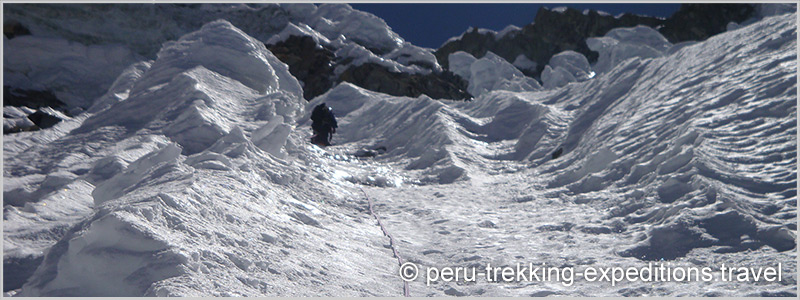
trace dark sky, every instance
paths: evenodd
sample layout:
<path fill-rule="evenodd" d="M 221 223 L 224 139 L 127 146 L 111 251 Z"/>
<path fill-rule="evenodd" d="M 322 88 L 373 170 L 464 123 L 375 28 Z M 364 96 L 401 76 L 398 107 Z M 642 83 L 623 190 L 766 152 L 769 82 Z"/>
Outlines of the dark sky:
<path fill-rule="evenodd" d="M 500 31 L 510 24 L 520 27 L 532 23 L 539 7 L 544 6 L 551 8 L 562 6 L 572 7 L 579 10 L 590 9 L 605 11 L 613 15 L 625 12 L 653 16 L 668 17 L 678 9 L 681 4 L 601 4 L 583 3 L 569 4 L 561 3 L 549 4 L 545 3 L 517 4 L 440 4 L 407 3 L 403 4 L 350 4 L 353 8 L 371 13 L 385 20 L 388 25 L 397 33 L 406 40 L 418 46 L 433 48 L 438 48 L 450 37 L 461 35 L 470 26 Z"/>

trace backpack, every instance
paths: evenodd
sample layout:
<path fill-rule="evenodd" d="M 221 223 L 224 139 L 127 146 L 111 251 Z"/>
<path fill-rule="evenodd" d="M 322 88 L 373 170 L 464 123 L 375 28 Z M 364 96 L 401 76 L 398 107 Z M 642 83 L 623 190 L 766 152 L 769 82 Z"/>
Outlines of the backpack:
<path fill-rule="evenodd" d="M 328 110 L 325 103 L 324 103 L 317 105 L 313 110 L 310 118 L 313 122 L 317 123 L 323 121 L 323 120 L 326 116 L 328 112 Z"/>

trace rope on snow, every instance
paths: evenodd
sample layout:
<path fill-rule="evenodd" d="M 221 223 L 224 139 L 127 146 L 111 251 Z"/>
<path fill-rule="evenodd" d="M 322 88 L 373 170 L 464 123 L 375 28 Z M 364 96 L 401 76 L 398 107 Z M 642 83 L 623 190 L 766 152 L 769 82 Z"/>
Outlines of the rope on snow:
<path fill-rule="evenodd" d="M 368 202 L 368 206 L 370 214 L 377 220 L 377 222 L 385 236 L 389 238 L 391 248 L 394 255 L 397 259 L 400 266 L 402 266 L 405 262 L 403 258 L 401 257 L 397 248 L 397 245 L 392 235 L 388 231 L 381 221 L 377 214 L 373 211 L 373 203 L 371 199 L 367 194 L 363 188 L 359 187 L 359 188 L 364 195 Z M 410 297 L 409 286 L 407 281 L 403 280 L 404 285 L 403 290 L 405 297 Z"/>

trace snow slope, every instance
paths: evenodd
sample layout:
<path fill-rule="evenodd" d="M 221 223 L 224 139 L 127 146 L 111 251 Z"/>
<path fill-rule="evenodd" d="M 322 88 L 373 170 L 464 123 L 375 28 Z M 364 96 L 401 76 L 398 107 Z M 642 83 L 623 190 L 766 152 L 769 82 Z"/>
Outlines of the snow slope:
<path fill-rule="evenodd" d="M 265 44 L 273 45 L 292 36 L 309 36 L 321 46 L 329 47 L 338 55 L 337 76 L 347 68 L 367 63 L 378 63 L 393 72 L 420 73 L 442 72 L 442 68 L 433 54 L 433 49 L 418 47 L 404 40 L 381 19 L 371 14 L 356 10 L 347 4 L 340 3 L 310 4 L 285 4 L 267 3 L 263 4 L 163 4 L 149 5 L 127 4 L 120 5 L 92 4 L 83 5 L 57 4 L 42 5 L 32 4 L 9 4 L 4 13 L 5 19 L 21 23 L 33 35 L 4 40 L 4 67 L 5 85 L 25 89 L 51 91 L 77 113 L 90 107 L 95 99 L 101 96 L 124 69 L 133 63 L 147 59 L 155 59 L 163 45 L 199 29 L 203 25 L 219 19 L 226 19 L 248 35 Z"/>
<path fill-rule="evenodd" d="M 58 38 L 51 38 L 32 36 L 22 36 L 9 40 L 4 37 L 3 44 L 3 57 L 4 85 L 31 90 L 51 90 L 58 99 L 70 106 L 76 106 L 85 109 L 89 107 L 94 99 L 102 95 L 111 85 L 116 77 L 129 65 L 144 58 L 119 45 L 96 45 L 88 46 Z"/>
<path fill-rule="evenodd" d="M 656 57 L 639 57 L 634 43 L 625 44 L 614 63 L 596 77 L 544 90 L 505 61 L 463 56 L 455 73 L 469 71 L 470 89 L 480 89 L 473 101 L 455 102 L 388 96 L 343 83 L 306 104 L 296 78 L 257 40 L 225 20 L 215 21 L 162 46 L 155 60 L 130 65 L 86 113 L 45 130 L 4 137 L 4 281 L 21 296 L 259 296 L 264 295 L 399 296 L 404 288 L 390 244 L 368 211 L 363 191 L 373 202 L 403 259 L 423 267 L 506 265 L 528 262 L 553 266 L 645 266 L 649 262 L 668 262 L 678 266 L 775 266 L 781 262 L 785 277 L 780 282 L 627 282 L 616 285 L 578 280 L 571 287 L 554 282 L 487 283 L 462 284 L 440 282 L 427 286 L 422 278 L 410 283 L 411 295 L 566 296 L 745 296 L 796 295 L 797 76 L 796 13 L 769 18 Z M 308 144 L 310 109 L 323 101 L 334 109 L 340 124 L 332 147 L 323 149 Z M 566 59 L 559 68 L 587 72 L 580 59 Z M 295 6 L 290 13 L 308 12 L 317 7 Z M 343 6 L 330 6 L 316 14 L 333 14 Z M 319 24 L 305 23 L 330 39 Z M 326 17 L 331 27 L 348 25 Z M 636 29 L 619 29 L 620 37 Z"/>
<path fill-rule="evenodd" d="M 381 247 L 381 231 L 372 225 L 359 227 L 369 217 L 330 211 L 329 204 L 344 205 L 340 196 L 324 194 L 319 179 L 302 175 L 304 167 L 278 158 L 302 104 L 298 84 L 279 61 L 260 44 L 225 21 L 217 21 L 164 47 L 155 62 L 132 86 L 128 98 L 98 113 L 61 139 L 6 160 L 6 178 L 18 173 L 29 179 L 52 169 L 69 170 L 48 175 L 39 188 L 58 191 L 28 202 L 22 208 L 6 207 L 6 220 L 20 220 L 4 227 L 5 251 L 9 256 L 45 246 L 31 243 L 32 238 L 51 248 L 21 295 L 161 295 L 258 295 L 266 293 L 294 295 L 374 295 L 386 293 L 391 285 L 378 280 L 390 274 L 377 274 L 381 269 L 372 265 L 340 261 L 356 255 L 375 261 L 391 261 L 390 252 Z M 355 286 L 372 286 L 371 290 L 338 288 L 320 284 L 352 273 L 349 269 L 332 267 L 348 265 L 367 275 L 364 282 L 350 281 Z M 62 206 L 87 209 L 43 220 L 40 215 L 61 213 Z M 41 227 L 59 228 L 58 234 L 47 235 L 31 230 L 31 221 Z M 330 242 L 324 238 L 332 228 L 350 239 Z M 41 166 L 23 163 L 28 156 L 46 157 Z M 88 217 L 72 227 L 64 225 L 80 215 Z M 326 266 L 313 257 L 323 254 L 331 258 Z M 297 265 L 312 266 L 316 270 L 297 273 Z M 275 282 L 274 274 L 287 274 L 286 283 Z M 228 287 L 222 290 L 206 283 L 213 281 Z M 290 188 L 307 181 L 308 190 Z M 79 206 L 59 199 L 81 199 Z M 5 199 L 16 198 L 6 185 Z M 318 237 L 310 240 L 299 237 L 310 233 Z M 245 274 L 258 269 L 260 278 Z M 59 157 L 62 152 L 76 159 Z M 298 289 L 318 285 L 318 289 Z M 363 248 L 362 243 L 377 245 Z M 58 206 L 46 205 L 53 200 Z"/>

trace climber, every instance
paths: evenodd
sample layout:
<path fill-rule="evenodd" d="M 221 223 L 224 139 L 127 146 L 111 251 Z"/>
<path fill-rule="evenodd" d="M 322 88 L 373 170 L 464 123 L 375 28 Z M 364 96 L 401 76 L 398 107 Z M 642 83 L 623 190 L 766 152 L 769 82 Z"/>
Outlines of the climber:
<path fill-rule="evenodd" d="M 315 107 L 311 114 L 312 128 L 314 134 L 311 138 L 311 142 L 320 146 L 331 146 L 332 134 L 335 133 L 338 126 L 331 107 L 327 107 L 325 103 L 321 103 Z"/>

